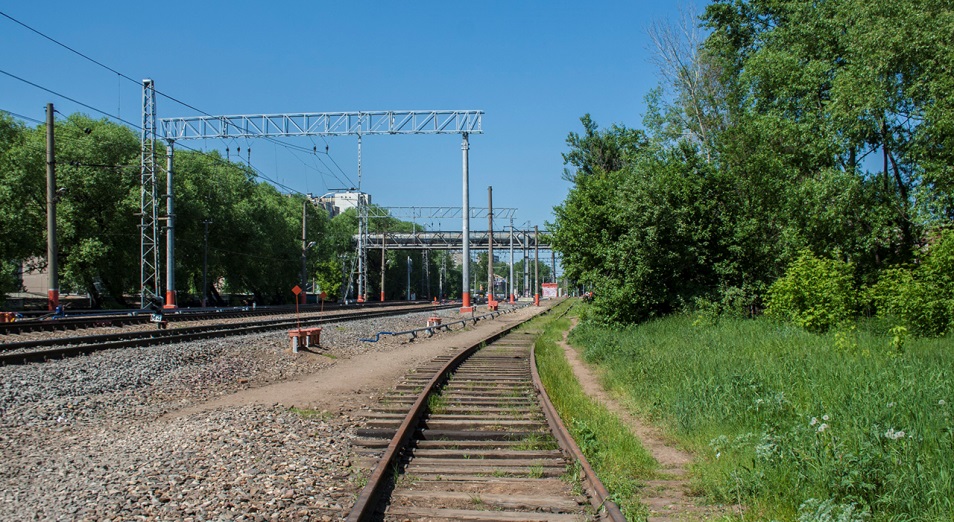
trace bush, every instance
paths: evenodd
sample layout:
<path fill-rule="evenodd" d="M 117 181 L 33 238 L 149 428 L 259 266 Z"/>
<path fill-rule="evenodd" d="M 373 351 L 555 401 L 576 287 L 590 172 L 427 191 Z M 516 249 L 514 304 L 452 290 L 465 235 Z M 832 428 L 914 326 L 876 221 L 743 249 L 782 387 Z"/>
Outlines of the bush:
<path fill-rule="evenodd" d="M 945 231 L 927 252 L 920 265 L 914 268 L 896 268 L 885 270 L 880 276 L 878 282 L 868 291 L 871 301 L 880 317 L 893 319 L 901 323 L 915 334 L 926 336 L 940 336 L 950 331 L 954 320 L 954 231 Z"/>
<path fill-rule="evenodd" d="M 831 259 L 816 258 L 810 251 L 802 251 L 798 258 L 787 268 L 785 275 L 770 286 L 766 298 L 766 315 L 790 322 L 811 331 L 823 332 L 851 318 L 854 314 L 857 307 L 857 290 L 855 286 L 853 266 L 849 263 Z"/>

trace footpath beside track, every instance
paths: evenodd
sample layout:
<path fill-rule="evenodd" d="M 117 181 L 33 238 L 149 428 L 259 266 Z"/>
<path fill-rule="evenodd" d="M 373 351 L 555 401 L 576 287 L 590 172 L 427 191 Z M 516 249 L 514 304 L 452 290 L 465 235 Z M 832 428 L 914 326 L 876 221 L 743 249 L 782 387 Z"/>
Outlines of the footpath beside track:
<path fill-rule="evenodd" d="M 357 499 L 348 520 L 498 520 L 551 521 L 592 520 L 600 517 L 623 521 L 621 514 L 593 474 L 559 419 L 555 417 L 533 368 L 532 347 L 541 331 L 529 330 L 509 333 L 520 325 L 516 324 L 460 351 L 456 355 L 440 357 L 410 373 L 369 415 L 366 427 L 358 431 L 360 452 L 378 461 L 367 485 Z M 585 487 L 574 487 L 569 477 L 585 477 Z"/>

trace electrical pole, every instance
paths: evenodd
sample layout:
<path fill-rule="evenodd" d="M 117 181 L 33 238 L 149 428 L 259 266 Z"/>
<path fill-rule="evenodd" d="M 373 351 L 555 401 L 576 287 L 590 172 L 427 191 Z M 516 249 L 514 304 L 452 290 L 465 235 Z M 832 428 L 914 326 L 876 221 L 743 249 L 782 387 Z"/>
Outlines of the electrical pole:
<path fill-rule="evenodd" d="M 528 232 L 524 230 L 523 233 L 523 268 L 524 276 L 523 293 L 524 297 L 530 297 L 529 271 L 529 261 L 528 244 L 529 236 Z"/>
<path fill-rule="evenodd" d="M 49 278 L 48 293 L 48 311 L 55 311 L 59 304 L 58 260 L 57 253 L 58 248 L 56 234 L 56 205 L 57 193 L 55 175 L 54 108 L 52 103 L 48 103 L 46 109 L 46 150 L 47 160 L 46 164 L 47 184 L 47 232 L 48 236 L 47 247 L 48 274 Z"/>
<path fill-rule="evenodd" d="M 173 188 L 173 140 L 168 140 L 166 153 L 167 157 L 167 206 L 166 211 L 167 217 L 166 232 L 167 246 L 166 257 L 167 269 L 166 292 L 166 301 L 163 308 L 168 309 L 174 309 L 177 307 L 176 300 L 175 281 L 174 274 L 174 238 L 175 222 Z"/>
<path fill-rule="evenodd" d="M 407 255 L 407 279 L 406 300 L 411 302 L 411 289 L 410 285 L 411 277 L 411 257 Z"/>
<path fill-rule="evenodd" d="M 538 231 L 538 226 L 534 225 L 534 240 L 535 244 L 534 247 L 535 252 L 534 265 L 534 289 L 535 287 L 534 302 L 538 307 L 540 303 L 540 292 L 539 269 L 539 254 Z"/>
<path fill-rule="evenodd" d="M 469 144 L 468 133 L 464 132 L 462 136 L 462 210 L 463 217 L 462 224 L 462 231 L 463 249 L 462 256 L 463 262 L 462 271 L 463 275 L 462 288 L 462 304 L 461 313 L 469 313 L 474 311 L 471 305 L 470 282 L 470 245 L 469 243 L 470 237 L 469 233 L 470 223 L 469 190 Z"/>
<path fill-rule="evenodd" d="M 488 283 L 487 292 L 488 306 L 491 306 L 491 302 L 495 301 L 494 292 L 493 239 L 493 207 L 492 186 L 488 186 Z"/>
<path fill-rule="evenodd" d="M 515 292 L 514 271 L 514 252 L 513 245 L 514 247 L 513 238 L 514 235 L 513 230 L 513 219 L 511 216 L 510 221 L 510 229 L 509 227 L 510 235 L 509 239 L 510 241 L 510 255 L 509 278 L 509 301 L 512 305 L 515 301 L 514 296 Z"/>
<path fill-rule="evenodd" d="M 307 201 L 303 201 L 302 228 L 302 241 L 301 270 L 301 304 L 307 304 L 306 276 L 306 259 L 307 247 L 306 230 L 307 208 Z"/>
<path fill-rule="evenodd" d="M 201 306 L 206 307 L 207 305 L 208 290 L 207 278 L 208 256 L 208 226 L 213 222 L 207 219 L 203 221 L 204 229 L 204 248 L 203 271 L 203 284 Z"/>
<path fill-rule="evenodd" d="M 385 301 L 385 281 L 386 259 L 386 248 L 387 234 L 386 230 L 382 233 L 383 241 L 382 239 L 381 258 L 381 278 L 380 299 L 381 303 Z"/>

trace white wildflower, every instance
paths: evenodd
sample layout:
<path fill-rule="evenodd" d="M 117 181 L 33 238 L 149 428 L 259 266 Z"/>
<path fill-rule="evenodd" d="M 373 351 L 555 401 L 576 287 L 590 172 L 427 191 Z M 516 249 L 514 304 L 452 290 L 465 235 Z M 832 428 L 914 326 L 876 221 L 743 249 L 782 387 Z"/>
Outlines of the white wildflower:
<path fill-rule="evenodd" d="M 905 432 L 902 430 L 896 431 L 892 428 L 890 428 L 885 432 L 884 437 L 887 439 L 893 440 L 897 440 L 905 436 Z"/>
<path fill-rule="evenodd" d="M 823 415 L 822 420 L 827 422 L 830 418 L 828 414 L 824 414 L 826 415 Z"/>
<path fill-rule="evenodd" d="M 938 405 L 943 406 L 946 404 L 946 401 L 942 399 L 938 401 Z"/>
<path fill-rule="evenodd" d="M 890 402 L 887 404 L 887 408 L 893 408 L 895 406 L 895 402 Z"/>
<path fill-rule="evenodd" d="M 828 424 L 824 423 L 823 423 L 817 428 L 817 432 L 819 433 L 823 432 L 828 428 Z"/>
<path fill-rule="evenodd" d="M 810 422 L 810 426 L 815 426 L 818 422 L 818 421 L 816 417 L 812 417 Z"/>

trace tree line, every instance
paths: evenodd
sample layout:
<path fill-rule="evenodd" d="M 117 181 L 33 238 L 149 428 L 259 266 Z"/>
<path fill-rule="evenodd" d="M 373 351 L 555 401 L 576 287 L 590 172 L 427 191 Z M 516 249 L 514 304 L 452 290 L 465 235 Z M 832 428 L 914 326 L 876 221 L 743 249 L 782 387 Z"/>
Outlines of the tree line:
<path fill-rule="evenodd" d="M 176 200 L 175 276 L 180 305 L 199 304 L 203 291 L 203 267 L 208 249 L 207 292 L 212 304 L 227 304 L 223 294 L 244 294 L 262 305 L 294 302 L 290 289 L 301 281 L 302 213 L 306 212 L 306 238 L 316 244 L 308 250 L 306 275 L 328 299 L 357 298 L 357 288 L 350 276 L 355 267 L 354 235 L 358 232 L 357 215 L 353 208 L 332 218 L 301 194 L 283 194 L 260 178 L 250 165 L 228 161 L 218 153 L 178 149 L 174 151 L 174 189 Z M 57 201 L 57 232 L 61 290 L 89 295 L 93 307 L 139 305 L 129 299 L 139 294 L 140 236 L 140 137 L 125 126 L 77 113 L 55 122 Z M 46 124 L 31 128 L 0 112 L 0 297 L 20 289 L 18 270 L 24 263 L 27 269 L 46 269 Z M 412 257 L 411 293 L 428 297 L 438 295 L 440 269 L 444 266 L 444 296 L 460 296 L 461 274 L 449 253 L 430 253 L 426 268 L 420 252 L 388 250 L 385 261 L 387 298 L 405 298 L 407 258 Z M 376 301 L 380 292 L 381 255 L 368 254 L 369 296 Z M 370 220 L 369 231 L 410 232 L 414 225 L 391 218 Z M 156 155 L 163 159 L 165 150 L 159 142 Z"/>
<path fill-rule="evenodd" d="M 934 0 L 790 0 L 714 0 L 700 16 L 650 27 L 662 83 L 648 95 L 642 130 L 616 125 L 602 129 L 587 115 L 581 118 L 583 130 L 568 134 L 564 177 L 573 184 L 565 201 L 555 208 L 554 245 L 562 252 L 568 277 L 596 289 L 595 305 L 600 317 L 613 322 L 636 322 L 691 307 L 750 314 L 773 308 L 776 315 L 799 320 L 826 307 L 842 307 L 831 319 L 814 322 L 822 330 L 849 316 L 887 314 L 913 328 L 935 334 L 947 332 L 954 316 L 954 261 L 946 258 L 954 239 L 948 231 L 954 214 L 954 48 L 946 35 L 954 34 L 954 14 L 949 2 Z M 815 277 L 792 283 L 813 262 L 822 262 L 833 278 Z"/>

